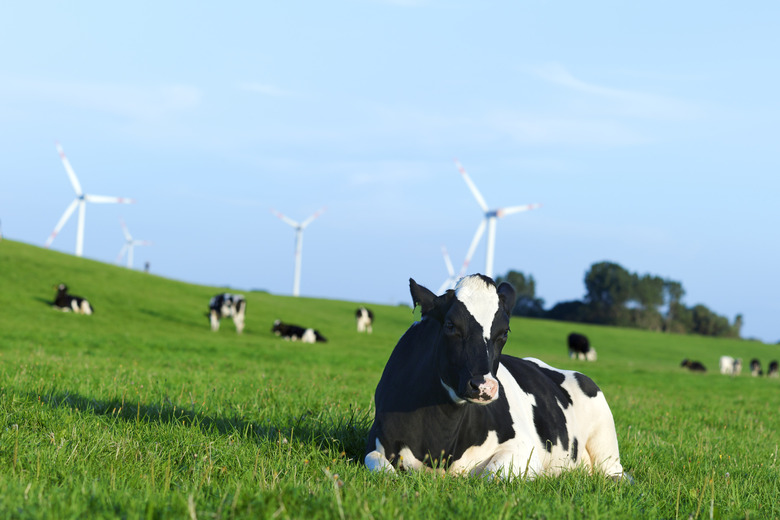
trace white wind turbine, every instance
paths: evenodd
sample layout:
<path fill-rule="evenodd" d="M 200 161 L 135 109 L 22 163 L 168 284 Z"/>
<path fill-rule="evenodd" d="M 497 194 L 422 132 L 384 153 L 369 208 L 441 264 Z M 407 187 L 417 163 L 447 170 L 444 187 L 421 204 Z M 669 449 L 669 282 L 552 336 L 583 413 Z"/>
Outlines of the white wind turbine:
<path fill-rule="evenodd" d="M 456 165 L 477 202 L 484 213 L 484 218 L 479 225 L 473 238 L 460 272 L 459 277 L 465 276 L 469 264 L 472 256 L 487 226 L 488 230 L 486 253 L 485 275 L 491 278 L 493 277 L 493 268 L 495 241 L 495 235 L 497 219 L 512 214 L 538 208 L 542 204 L 532 204 L 495 209 L 491 210 L 461 164 L 455 159 Z"/>
<path fill-rule="evenodd" d="M 453 288 L 458 278 L 455 273 L 450 257 L 447 251 L 445 246 L 442 246 L 442 251 L 444 258 L 445 263 L 448 273 L 448 277 L 443 283 L 437 291 L 437 295 L 441 294 L 445 291 L 449 289 Z"/>
<path fill-rule="evenodd" d="M 303 231 L 307 226 L 324 212 L 325 208 L 323 208 L 312 215 L 301 223 L 295 221 L 275 210 L 271 210 L 278 218 L 292 227 L 296 230 L 295 259 L 295 267 L 293 289 L 293 296 L 297 297 L 300 293 L 301 256 L 302 246 Z"/>
<path fill-rule="evenodd" d="M 149 246 L 153 244 L 145 240 L 137 240 L 132 237 L 123 219 L 120 218 L 120 222 L 125 238 L 125 243 L 119 253 L 116 260 L 117 265 L 121 262 L 123 256 L 127 253 L 127 268 L 132 269 L 134 248 L 136 246 Z"/>
<path fill-rule="evenodd" d="M 58 142 L 56 146 L 76 195 L 76 197 L 67 208 L 55 227 L 53 231 L 45 243 L 45 247 L 48 248 L 77 207 L 79 208 L 78 223 L 75 254 L 80 257 L 83 255 L 83 246 L 86 202 L 97 203 L 123 203 L 127 204 L 136 202 L 132 199 L 117 197 L 95 195 L 91 195 L 83 193 L 81 186 L 60 144 Z"/>

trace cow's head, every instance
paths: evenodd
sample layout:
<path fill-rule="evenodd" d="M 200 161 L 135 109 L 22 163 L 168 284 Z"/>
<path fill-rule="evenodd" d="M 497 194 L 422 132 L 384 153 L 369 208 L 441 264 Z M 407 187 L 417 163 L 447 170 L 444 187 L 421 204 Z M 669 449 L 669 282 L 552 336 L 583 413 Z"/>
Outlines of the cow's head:
<path fill-rule="evenodd" d="M 499 385 L 496 378 L 501 352 L 507 340 L 510 314 L 517 294 L 511 285 L 504 283 L 497 287 L 492 279 L 481 275 L 471 275 L 460 280 L 454 289 L 439 297 L 410 278 L 410 287 L 414 305 L 420 305 L 423 319 L 434 320 L 440 327 L 435 346 L 440 380 L 454 402 L 458 403 L 469 402 L 487 404 L 496 400 L 499 395 Z"/>

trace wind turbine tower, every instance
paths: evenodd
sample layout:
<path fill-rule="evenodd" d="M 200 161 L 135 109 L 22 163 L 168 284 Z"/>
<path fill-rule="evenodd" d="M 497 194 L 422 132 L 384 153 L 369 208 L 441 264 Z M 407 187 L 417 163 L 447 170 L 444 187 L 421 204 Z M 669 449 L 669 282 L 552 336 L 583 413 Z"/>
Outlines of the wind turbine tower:
<path fill-rule="evenodd" d="M 76 197 L 67 208 L 44 245 L 48 249 L 55 238 L 77 207 L 79 208 L 75 255 L 80 257 L 83 256 L 83 247 L 86 203 L 122 203 L 127 204 L 136 202 L 132 199 L 126 198 L 105 196 L 85 194 L 73 169 L 62 148 L 58 142 L 56 146 L 70 181 L 76 194 Z"/>
<path fill-rule="evenodd" d="M 133 239 L 123 219 L 120 218 L 120 222 L 125 238 L 125 243 L 117 256 L 116 263 L 120 263 L 125 253 L 127 253 L 127 268 L 132 269 L 134 248 L 136 246 L 148 246 L 153 245 L 149 241 Z"/>
<path fill-rule="evenodd" d="M 466 257 L 459 273 L 459 277 L 465 276 L 469 264 L 475 250 L 486 228 L 488 229 L 488 233 L 486 250 L 485 275 L 493 279 L 493 271 L 496 225 L 497 219 L 516 213 L 540 208 L 541 204 L 531 204 L 494 209 L 490 209 L 479 191 L 461 164 L 455 159 L 455 164 L 484 214 L 484 218 L 480 223 L 470 245 Z"/>
<path fill-rule="evenodd" d="M 300 283 L 303 230 L 326 210 L 323 208 L 300 223 L 297 222 L 277 211 L 272 209 L 272 213 L 284 222 L 294 228 L 296 233 L 295 252 L 295 266 L 293 288 L 293 296 L 298 297 L 300 294 Z"/>

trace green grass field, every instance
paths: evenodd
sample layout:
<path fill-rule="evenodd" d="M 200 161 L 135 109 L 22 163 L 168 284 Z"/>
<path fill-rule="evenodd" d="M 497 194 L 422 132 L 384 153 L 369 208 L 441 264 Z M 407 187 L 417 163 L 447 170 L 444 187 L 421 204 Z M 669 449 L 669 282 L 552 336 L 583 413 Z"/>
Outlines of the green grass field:
<path fill-rule="evenodd" d="M 373 392 L 386 360 L 399 337 L 418 316 L 410 307 L 370 305 L 377 318 L 373 335 L 357 335 L 354 324 L 355 303 L 287 297 L 244 291 L 248 306 L 245 334 L 238 336 L 230 320 L 216 333 L 209 331 L 206 310 L 209 298 L 223 289 L 187 284 L 5 240 L 0 245 L 0 518 L 383 518 L 780 518 L 780 464 L 777 460 L 780 424 L 780 380 L 718 375 L 717 360 L 723 354 L 767 362 L 780 358 L 780 347 L 754 342 L 675 335 L 538 320 L 514 319 L 506 354 L 538 357 L 559 368 L 580 369 L 603 388 L 615 417 L 623 465 L 636 481 L 632 486 L 576 471 L 559 478 L 507 482 L 413 474 L 392 476 L 368 474 L 361 461 L 372 414 Z M 269 332 L 276 318 L 320 329 L 330 342 L 314 345 L 284 342 Z M 94 304 L 95 315 L 84 316 L 52 310 L 53 286 L 62 281 Z M 600 354 L 597 363 L 574 362 L 566 357 L 565 336 L 574 329 L 586 333 Z M 700 360 L 710 369 L 705 375 L 686 372 L 678 366 L 684 357 Z"/>

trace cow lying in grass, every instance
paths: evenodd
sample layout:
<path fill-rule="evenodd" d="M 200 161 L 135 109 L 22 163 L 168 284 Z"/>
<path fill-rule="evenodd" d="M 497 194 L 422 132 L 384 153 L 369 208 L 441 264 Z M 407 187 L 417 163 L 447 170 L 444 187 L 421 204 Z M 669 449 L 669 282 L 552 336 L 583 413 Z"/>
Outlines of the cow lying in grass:
<path fill-rule="evenodd" d="M 57 286 L 57 293 L 52 306 L 65 312 L 72 312 L 81 314 L 90 315 L 94 313 L 92 306 L 85 298 L 78 296 L 68 294 L 68 288 L 63 282 Z"/>
<path fill-rule="evenodd" d="M 427 289 L 410 280 L 413 304 L 421 306 L 422 318 L 405 333 L 390 356 L 375 393 L 375 419 L 369 434 L 365 463 L 371 471 L 422 470 L 435 469 L 449 473 L 508 478 L 532 478 L 543 474 L 556 475 L 569 468 L 580 466 L 617 478 L 624 477 L 613 418 L 603 393 L 591 379 L 578 372 L 556 369 L 534 358 L 517 358 L 501 354 L 509 333 L 509 316 L 515 300 L 515 291 L 507 282 L 498 286 L 488 277 L 473 275 L 460 280 L 455 288 L 438 297 Z"/>
<path fill-rule="evenodd" d="M 321 335 L 319 331 L 311 328 L 306 328 L 296 325 L 284 323 L 277 319 L 272 326 L 272 331 L 275 335 L 291 341 L 300 341 L 304 343 L 327 342 L 327 339 Z"/>

